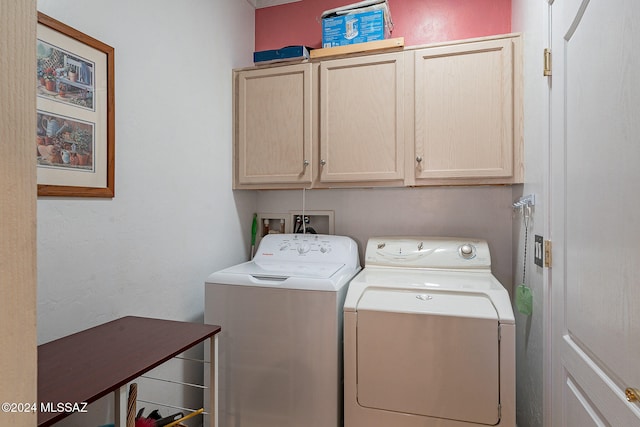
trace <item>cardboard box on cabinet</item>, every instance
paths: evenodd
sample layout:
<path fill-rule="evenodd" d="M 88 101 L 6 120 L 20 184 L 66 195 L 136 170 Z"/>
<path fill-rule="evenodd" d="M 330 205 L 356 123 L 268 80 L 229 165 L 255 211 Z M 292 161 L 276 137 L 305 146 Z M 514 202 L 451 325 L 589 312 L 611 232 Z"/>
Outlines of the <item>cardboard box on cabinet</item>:
<path fill-rule="evenodd" d="M 369 0 L 326 11 L 322 15 L 322 47 L 327 48 L 386 39 L 390 37 L 393 26 L 387 0 Z"/>

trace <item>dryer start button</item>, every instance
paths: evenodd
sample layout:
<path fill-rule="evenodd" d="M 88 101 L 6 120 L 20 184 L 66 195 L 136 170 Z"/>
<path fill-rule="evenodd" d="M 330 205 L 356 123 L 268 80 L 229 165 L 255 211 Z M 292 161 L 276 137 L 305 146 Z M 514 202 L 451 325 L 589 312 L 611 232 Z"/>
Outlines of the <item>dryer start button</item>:
<path fill-rule="evenodd" d="M 458 251 L 461 257 L 465 259 L 471 259 L 475 257 L 476 255 L 475 247 L 471 244 L 467 243 L 462 245 L 458 248 Z"/>

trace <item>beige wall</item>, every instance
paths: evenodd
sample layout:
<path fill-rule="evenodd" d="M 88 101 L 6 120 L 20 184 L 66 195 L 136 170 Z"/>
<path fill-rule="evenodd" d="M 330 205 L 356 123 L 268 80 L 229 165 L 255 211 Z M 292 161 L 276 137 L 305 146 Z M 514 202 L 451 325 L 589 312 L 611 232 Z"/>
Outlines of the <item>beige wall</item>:
<path fill-rule="evenodd" d="M 460 186 L 456 187 L 388 188 L 309 190 L 305 192 L 305 209 L 310 210 L 333 210 L 335 214 L 335 234 L 349 236 L 357 241 L 362 261 L 367 240 L 371 237 L 389 235 L 468 237 L 486 239 L 490 245 L 493 272 L 510 293 L 512 286 L 512 191 L 510 186 Z M 303 190 L 275 191 L 258 191 L 258 213 L 286 213 L 290 210 L 302 210 Z"/>
<path fill-rule="evenodd" d="M 36 5 L 35 0 L 0 1 L 0 154 L 0 244 L 0 348 L 0 402 L 19 403 L 36 402 L 36 375 L 37 367 L 36 342 L 36 229 L 35 143 L 34 139 L 35 119 L 35 41 Z M 0 415 L 0 426 L 30 427 L 36 424 L 36 413 L 6 413 L 3 405 Z"/>

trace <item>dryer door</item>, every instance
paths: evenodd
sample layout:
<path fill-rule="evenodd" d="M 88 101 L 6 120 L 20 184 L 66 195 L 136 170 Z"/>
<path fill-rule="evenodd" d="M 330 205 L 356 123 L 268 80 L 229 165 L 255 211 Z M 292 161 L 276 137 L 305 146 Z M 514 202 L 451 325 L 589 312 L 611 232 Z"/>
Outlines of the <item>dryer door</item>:
<path fill-rule="evenodd" d="M 382 289 L 369 289 L 362 295 L 357 308 L 357 377 L 358 403 L 362 406 L 410 414 L 491 425 L 499 423 L 499 326 L 497 312 L 488 297 L 478 294 L 409 291 Z"/>

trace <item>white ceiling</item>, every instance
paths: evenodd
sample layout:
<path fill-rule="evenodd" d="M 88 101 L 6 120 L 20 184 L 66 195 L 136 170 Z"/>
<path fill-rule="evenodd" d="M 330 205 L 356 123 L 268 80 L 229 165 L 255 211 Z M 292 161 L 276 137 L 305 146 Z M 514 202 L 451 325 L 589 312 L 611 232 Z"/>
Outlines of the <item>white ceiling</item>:
<path fill-rule="evenodd" d="M 262 8 L 273 6 L 290 3 L 301 1 L 302 0 L 247 0 L 255 9 Z"/>

